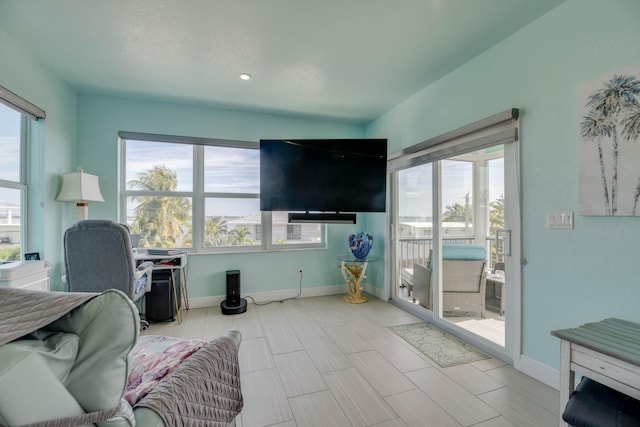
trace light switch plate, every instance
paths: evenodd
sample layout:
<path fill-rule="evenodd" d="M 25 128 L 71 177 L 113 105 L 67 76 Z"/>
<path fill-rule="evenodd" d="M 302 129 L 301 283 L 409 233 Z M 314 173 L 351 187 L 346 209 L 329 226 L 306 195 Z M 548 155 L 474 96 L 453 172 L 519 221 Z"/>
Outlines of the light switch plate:
<path fill-rule="evenodd" d="M 553 213 L 547 213 L 546 223 L 547 229 L 574 229 L 574 216 L 573 212 L 555 212 Z"/>

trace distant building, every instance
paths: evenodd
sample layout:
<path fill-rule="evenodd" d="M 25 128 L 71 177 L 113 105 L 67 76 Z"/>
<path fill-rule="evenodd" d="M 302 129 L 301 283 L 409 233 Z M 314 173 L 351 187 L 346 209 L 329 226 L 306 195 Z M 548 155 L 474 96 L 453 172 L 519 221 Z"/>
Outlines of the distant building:
<path fill-rule="evenodd" d="M 433 239 L 433 223 L 424 221 L 400 221 L 400 239 Z M 442 227 L 444 234 L 443 238 L 449 239 L 454 238 L 474 238 L 474 233 L 473 224 L 462 222 L 443 222 Z"/>
<path fill-rule="evenodd" d="M 19 244 L 21 232 L 20 231 L 21 220 L 20 213 L 20 206 L 15 204 L 4 201 L 0 201 L 0 244 Z"/>
<path fill-rule="evenodd" d="M 317 224 L 288 224 L 288 212 L 274 211 L 272 214 L 272 241 L 275 243 L 279 242 L 288 243 L 318 243 L 322 237 L 317 234 L 320 232 Z M 230 219 L 226 220 L 228 232 L 234 229 L 246 229 L 250 231 L 252 240 L 256 242 L 262 242 L 261 213 L 240 218 Z"/>

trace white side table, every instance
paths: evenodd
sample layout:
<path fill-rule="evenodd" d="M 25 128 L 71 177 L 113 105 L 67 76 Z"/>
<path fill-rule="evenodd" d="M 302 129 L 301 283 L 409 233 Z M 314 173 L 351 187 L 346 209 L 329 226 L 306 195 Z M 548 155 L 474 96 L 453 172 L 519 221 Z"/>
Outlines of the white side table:
<path fill-rule="evenodd" d="M 0 264 L 0 286 L 4 286 L 30 290 L 45 291 L 49 291 L 49 280 L 47 272 L 52 265 L 46 261 L 37 261 L 18 261 Z"/>

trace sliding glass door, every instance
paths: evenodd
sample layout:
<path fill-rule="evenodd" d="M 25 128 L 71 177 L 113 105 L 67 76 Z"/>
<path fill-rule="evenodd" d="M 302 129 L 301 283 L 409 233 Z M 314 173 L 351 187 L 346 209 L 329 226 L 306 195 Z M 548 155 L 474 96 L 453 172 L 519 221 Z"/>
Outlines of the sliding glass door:
<path fill-rule="evenodd" d="M 417 299 L 413 287 L 414 265 L 426 266 L 433 246 L 433 227 L 432 164 L 428 163 L 405 169 L 397 172 L 397 216 L 394 222 L 396 229 L 397 266 L 398 276 L 395 289 L 397 297 L 431 310 L 427 300 L 421 301 Z"/>
<path fill-rule="evenodd" d="M 441 310 L 435 316 L 501 347 L 505 347 L 505 314 L 507 310 L 504 297 L 504 277 L 500 278 L 496 272 L 496 265 L 504 272 L 503 245 L 498 230 L 504 230 L 504 150 L 502 145 L 456 156 L 440 161 L 440 215 L 438 223 L 441 239 L 439 239 L 438 287 Z"/>
<path fill-rule="evenodd" d="M 476 150 L 463 143 L 457 151 L 455 145 L 449 145 L 444 153 L 424 154 L 415 149 L 413 157 L 403 161 L 401 157 L 392 158 L 391 168 L 392 210 L 391 218 L 392 254 L 394 262 L 391 280 L 391 298 L 411 311 L 464 337 L 470 337 L 472 342 L 481 343 L 510 359 L 515 358 L 519 348 L 520 291 L 519 208 L 517 138 L 512 137 L 509 141 L 483 145 Z"/>

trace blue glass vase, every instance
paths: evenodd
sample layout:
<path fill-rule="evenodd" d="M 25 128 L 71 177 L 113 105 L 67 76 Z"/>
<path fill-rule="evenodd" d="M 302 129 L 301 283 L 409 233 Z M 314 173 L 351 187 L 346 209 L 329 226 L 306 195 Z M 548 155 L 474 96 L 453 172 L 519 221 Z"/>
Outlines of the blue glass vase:
<path fill-rule="evenodd" d="M 360 232 L 355 234 L 351 234 L 348 238 L 349 246 L 352 253 L 357 259 L 363 259 L 367 256 L 371 249 L 373 244 L 373 237 L 365 232 Z"/>

